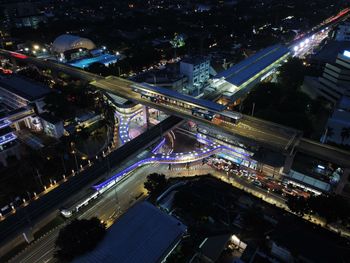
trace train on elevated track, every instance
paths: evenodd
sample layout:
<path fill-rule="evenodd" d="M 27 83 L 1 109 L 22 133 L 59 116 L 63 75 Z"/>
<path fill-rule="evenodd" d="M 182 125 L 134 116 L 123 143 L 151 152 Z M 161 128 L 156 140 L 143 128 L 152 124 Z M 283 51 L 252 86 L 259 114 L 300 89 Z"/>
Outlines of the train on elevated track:
<path fill-rule="evenodd" d="M 150 101 L 154 103 L 167 105 L 176 106 L 190 112 L 194 116 L 204 119 L 208 121 L 217 123 L 221 122 L 225 122 L 234 124 L 238 124 L 238 123 L 242 117 L 241 113 L 226 110 L 226 106 L 210 101 L 205 100 L 196 98 L 167 89 L 153 86 L 146 84 L 141 85 L 132 85 L 131 87 L 134 92 L 138 93 L 141 97 Z"/>

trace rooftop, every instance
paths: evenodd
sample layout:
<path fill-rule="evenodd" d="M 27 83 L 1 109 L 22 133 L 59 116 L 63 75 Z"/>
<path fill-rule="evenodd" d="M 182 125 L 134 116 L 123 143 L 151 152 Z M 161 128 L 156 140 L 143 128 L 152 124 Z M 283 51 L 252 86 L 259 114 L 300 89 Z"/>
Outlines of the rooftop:
<path fill-rule="evenodd" d="M 226 245 L 230 239 L 232 235 L 233 234 L 224 234 L 222 235 L 214 236 L 206 238 L 202 243 L 200 247 L 201 254 L 208 258 L 214 262 L 216 262 L 219 258 Z"/>
<path fill-rule="evenodd" d="M 0 87 L 9 91 L 29 101 L 33 101 L 39 99 L 43 97 L 51 92 L 50 88 L 40 83 L 30 80 L 18 75 L 13 74 L 10 76 L 4 77 L 0 77 Z"/>
<path fill-rule="evenodd" d="M 210 60 L 209 59 L 208 57 L 200 56 L 192 56 L 190 57 L 186 57 L 181 60 L 181 62 L 185 63 L 194 64 L 194 65 L 203 63 Z"/>
<path fill-rule="evenodd" d="M 105 237 L 94 251 L 80 257 L 72 262 L 77 263 L 83 262 L 86 263 L 100 262 L 109 263 L 152 263 L 161 261 L 170 251 L 186 231 L 186 226 L 176 219 L 163 212 L 148 202 L 142 202 L 129 209 L 108 231 Z"/>
<path fill-rule="evenodd" d="M 57 123 L 62 122 L 62 120 L 51 114 L 47 112 L 43 112 L 45 113 L 40 114 L 40 117 L 46 121 L 52 124 L 56 124 Z"/>
<path fill-rule="evenodd" d="M 253 55 L 240 62 L 226 70 L 217 74 L 214 78 L 218 79 L 223 78 L 228 82 L 236 86 L 240 86 L 241 85 L 248 80 L 253 77 L 258 73 L 285 55 L 288 54 L 289 50 L 288 48 L 282 45 L 278 44 L 259 51 Z"/>

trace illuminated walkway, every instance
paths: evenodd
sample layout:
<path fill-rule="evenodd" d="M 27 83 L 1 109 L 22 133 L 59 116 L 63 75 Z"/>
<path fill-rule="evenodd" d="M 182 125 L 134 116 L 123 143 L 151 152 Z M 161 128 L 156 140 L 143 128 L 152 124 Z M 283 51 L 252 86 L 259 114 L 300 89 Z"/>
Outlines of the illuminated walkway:
<path fill-rule="evenodd" d="M 240 152 L 233 148 L 215 143 L 204 138 L 199 138 L 201 142 L 206 144 L 203 148 L 193 151 L 189 152 L 173 153 L 169 154 L 163 153 L 157 153 L 162 146 L 163 146 L 165 142 L 164 138 L 152 151 L 152 156 L 139 161 L 125 169 L 119 172 L 110 178 L 103 182 L 97 185 L 93 186 L 97 191 L 103 192 L 108 189 L 114 185 L 135 169 L 141 166 L 148 164 L 155 163 L 178 164 L 195 162 L 203 159 L 215 154 L 222 152 L 227 152 L 245 158 L 249 158 L 249 154 L 244 153 Z"/>

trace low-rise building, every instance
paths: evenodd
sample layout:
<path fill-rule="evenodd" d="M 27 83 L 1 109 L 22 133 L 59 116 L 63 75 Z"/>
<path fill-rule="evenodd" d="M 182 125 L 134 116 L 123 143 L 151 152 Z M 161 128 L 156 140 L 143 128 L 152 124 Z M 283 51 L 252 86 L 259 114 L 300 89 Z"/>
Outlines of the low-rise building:
<path fill-rule="evenodd" d="M 40 121 L 36 115 L 43 113 L 45 104 L 44 100 L 45 96 L 52 92 L 50 88 L 41 84 L 15 74 L 12 74 L 5 77 L 0 77 L 0 104 L 7 112 L 8 117 L 12 122 L 15 129 L 20 130 L 24 128 L 28 128 L 36 131 L 41 130 Z"/>
<path fill-rule="evenodd" d="M 160 210 L 148 202 L 143 202 L 137 204 L 131 208 L 114 223 L 109 229 L 104 239 L 97 246 L 94 250 L 80 257 L 72 262 L 77 263 L 83 262 L 86 263 L 98 262 L 113 263 L 117 262 L 122 263 L 129 263 L 140 262 L 144 263 L 165 262 L 166 258 L 177 245 L 185 233 L 187 228 L 180 221 Z"/>
<path fill-rule="evenodd" d="M 210 60 L 206 57 L 197 56 L 193 57 L 184 58 L 180 63 L 180 73 L 185 76 L 186 76 L 188 80 L 188 84 L 186 88 L 188 91 L 187 93 L 191 95 L 198 95 L 202 93 L 204 84 L 209 80 L 210 74 L 209 76 L 210 66 Z"/>
<path fill-rule="evenodd" d="M 0 161 L 2 165 L 7 166 L 7 158 L 10 156 L 16 156 L 19 160 L 20 156 L 18 146 L 17 137 L 14 133 L 12 128 L 10 127 L 11 123 L 11 122 L 8 118 L 4 117 L 0 119 Z"/>
<path fill-rule="evenodd" d="M 64 130 L 63 121 L 48 113 L 44 113 L 40 115 L 40 117 L 44 133 L 49 136 L 57 139 L 61 138 L 64 134 Z"/>
<path fill-rule="evenodd" d="M 45 110 L 43 108 L 45 104 L 44 100 L 45 96 L 52 92 L 50 88 L 39 83 L 25 78 L 16 74 L 12 74 L 5 77 L 3 76 L 0 77 L 0 103 L 6 106 L 9 110 L 13 110 L 29 106 L 34 104 L 36 112 L 41 113 Z"/>

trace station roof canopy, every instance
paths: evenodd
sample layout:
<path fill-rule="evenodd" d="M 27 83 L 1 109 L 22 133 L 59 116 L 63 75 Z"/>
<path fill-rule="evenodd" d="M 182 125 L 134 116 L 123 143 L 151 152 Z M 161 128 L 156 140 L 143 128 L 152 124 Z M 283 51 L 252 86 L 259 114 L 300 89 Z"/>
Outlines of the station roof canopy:
<path fill-rule="evenodd" d="M 289 53 L 289 49 L 281 44 L 277 44 L 269 47 L 265 49 L 259 51 L 253 55 L 240 62 L 233 66 L 228 69 L 221 72 L 214 77 L 216 79 L 224 78 L 228 82 L 238 87 L 248 80 L 250 79 L 288 53 Z"/>
<path fill-rule="evenodd" d="M 186 231 L 186 226 L 175 218 L 163 212 L 148 202 L 142 202 L 129 209 L 127 212 L 110 227 L 105 237 L 97 247 L 92 251 L 74 260 L 73 263 L 95 263 L 99 262 L 110 263 L 146 263 L 161 262 L 178 242 Z"/>
<path fill-rule="evenodd" d="M 197 105 L 209 110 L 212 110 L 220 112 L 227 108 L 223 105 L 207 100 L 195 98 L 178 92 L 173 90 L 168 89 L 166 88 L 153 86 L 146 83 L 141 83 L 143 84 L 139 84 L 139 86 L 143 86 L 148 90 L 152 92 L 158 93 L 168 97 L 170 97 L 187 102 Z"/>

